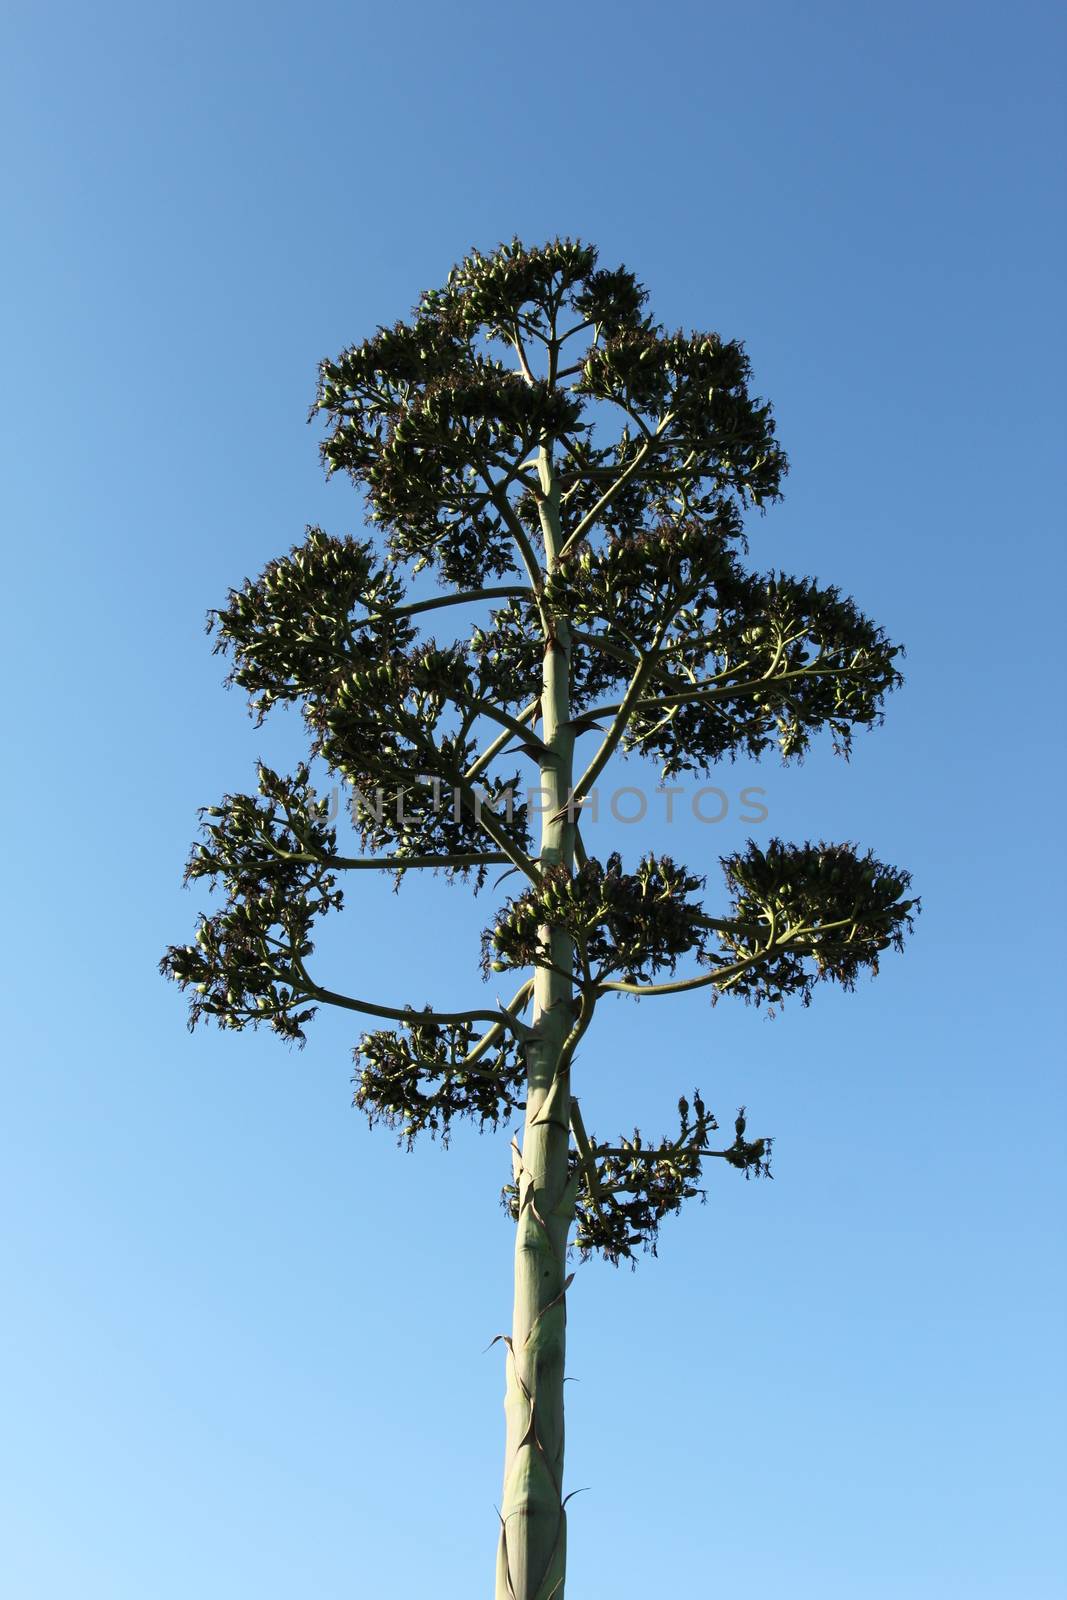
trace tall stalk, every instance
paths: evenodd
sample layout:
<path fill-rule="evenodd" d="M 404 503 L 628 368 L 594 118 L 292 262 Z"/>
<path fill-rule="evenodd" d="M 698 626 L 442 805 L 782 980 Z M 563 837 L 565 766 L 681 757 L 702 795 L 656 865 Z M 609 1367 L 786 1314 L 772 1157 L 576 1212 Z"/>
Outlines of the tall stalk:
<path fill-rule="evenodd" d="M 562 1600 L 566 1557 L 566 1516 L 563 1491 L 566 1258 L 568 1235 L 575 1211 L 576 1187 L 569 1178 L 570 1076 L 564 1048 L 574 1020 L 571 940 L 563 930 L 544 925 L 539 935 L 548 963 L 536 968 L 533 1025 L 536 1036 L 527 1043 L 527 1098 L 521 1150 L 513 1147 L 518 1214 L 516 1238 L 512 1335 L 508 1341 L 505 1405 L 506 1446 L 495 1600 Z M 574 826 L 568 808 L 572 790 L 574 736 L 570 719 L 569 628 L 558 617 L 545 637 L 541 733 L 545 748 L 540 764 L 542 820 L 540 868 L 573 868 Z M 548 570 L 552 570 L 559 548 L 558 500 L 549 453 L 541 450 L 540 475 L 545 497 L 542 514 Z"/>
<path fill-rule="evenodd" d="M 647 292 L 628 269 L 602 270 L 593 246 L 562 238 L 530 250 L 516 239 L 487 257 L 475 250 L 419 302 L 411 321 L 384 328 L 321 366 L 318 409 L 331 425 L 322 449 L 329 471 L 347 471 L 367 497 L 375 537 L 338 539 L 317 528 L 212 613 L 212 628 L 257 716 L 277 705 L 301 705 L 311 734 L 310 756 L 290 776 L 259 766 L 256 793 L 233 793 L 205 811 L 186 875 L 222 892 L 222 903 L 199 919 L 194 943 L 169 946 L 160 965 L 188 994 L 190 1023 L 270 1030 L 295 1043 L 324 1004 L 367 1019 L 355 1048 L 355 1105 L 410 1147 L 418 1136 L 447 1138 L 455 1121 L 504 1126 L 525 1106 L 522 1141 L 513 1145 L 516 1240 L 513 1329 L 506 1341 L 506 1452 L 496 1575 L 496 1600 L 563 1600 L 566 1558 L 563 1401 L 568 1245 L 616 1264 L 655 1244 L 661 1222 L 701 1192 L 702 1163 L 716 1157 L 749 1176 L 767 1173 L 768 1139 L 747 1139 L 743 1109 L 728 1147 L 708 1146 L 716 1122 L 697 1092 L 678 1101 L 678 1132 L 595 1139 L 571 1095 L 572 1058 L 601 998 L 706 991 L 774 1005 L 830 979 L 848 988 L 903 942 L 913 907 L 906 873 L 846 844 L 755 842 L 722 860 L 727 904 L 712 916 L 698 897 L 705 880 L 667 855 L 598 859 L 574 821 L 617 751 L 650 757 L 665 779 L 778 747 L 784 759 L 802 755 L 821 727 L 846 754 L 854 731 L 880 721 L 883 697 L 899 684 L 898 647 L 835 588 L 742 567 L 744 509 L 773 503 L 786 469 L 769 406 L 751 394 L 744 346 L 712 332 L 670 333 L 646 311 Z M 342 993 L 327 984 L 314 948 L 319 926 L 372 873 L 440 872 L 461 882 L 501 863 L 519 873 L 518 888 L 483 934 L 482 971 L 525 975 L 509 1004 L 434 1007 Z M 353 809 L 361 853 L 345 850 L 310 773 L 312 760 L 378 807 Z M 540 844 L 531 837 L 532 805 L 503 820 L 473 785 L 508 791 L 517 756 L 539 769 Z M 487 607 L 468 635 L 438 644 L 418 620 Z M 432 566 L 446 592 L 413 599 L 406 578 Z M 415 786 L 435 803 L 387 810 L 380 798 Z M 441 807 L 441 790 L 457 793 L 466 806 Z"/>

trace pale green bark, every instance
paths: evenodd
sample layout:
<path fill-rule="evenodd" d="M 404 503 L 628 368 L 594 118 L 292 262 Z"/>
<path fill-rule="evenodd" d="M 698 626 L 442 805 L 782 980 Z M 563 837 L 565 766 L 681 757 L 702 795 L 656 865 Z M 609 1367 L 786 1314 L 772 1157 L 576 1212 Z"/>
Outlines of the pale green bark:
<path fill-rule="evenodd" d="M 506 1448 L 495 1600 L 562 1600 L 566 1550 L 566 1515 L 563 1501 L 566 1254 L 576 1195 L 568 1177 L 570 1085 L 563 1049 L 574 1023 L 571 944 L 567 934 L 545 927 L 540 934 L 555 970 L 536 969 L 533 1022 L 537 1037 L 527 1044 L 527 1105 L 521 1150 L 513 1149 L 518 1195 L 513 1326 L 508 1346 L 505 1405 Z M 541 866 L 573 865 L 574 825 L 566 813 L 573 779 L 573 732 L 570 725 L 569 634 L 565 623 L 558 624 L 545 646 L 541 733 L 547 752 L 541 763 L 542 823 Z M 550 459 L 542 452 L 541 483 L 549 497 L 541 515 L 550 570 L 557 556 L 559 524 Z"/>

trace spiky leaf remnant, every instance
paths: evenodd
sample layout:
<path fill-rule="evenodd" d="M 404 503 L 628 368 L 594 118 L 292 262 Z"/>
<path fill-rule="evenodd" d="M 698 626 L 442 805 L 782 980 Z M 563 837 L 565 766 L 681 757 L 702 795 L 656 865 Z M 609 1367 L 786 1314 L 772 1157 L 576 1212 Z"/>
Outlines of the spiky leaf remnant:
<path fill-rule="evenodd" d="M 724 902 L 704 905 L 705 873 L 652 853 L 632 864 L 587 850 L 599 781 L 617 752 L 649 757 L 663 776 L 706 773 L 734 757 L 800 759 L 822 733 L 840 755 L 881 719 L 886 695 L 900 684 L 900 647 L 832 585 L 746 567 L 746 514 L 778 499 L 787 464 L 741 343 L 712 331 L 671 331 L 652 318 L 645 289 L 626 268 L 603 269 L 591 245 L 560 238 L 532 250 L 516 240 L 487 255 L 474 250 L 411 313 L 322 364 L 314 416 L 325 422 L 324 464 L 357 484 L 373 534 L 364 541 L 309 528 L 303 541 L 232 593 L 208 624 L 257 720 L 280 704 L 301 711 L 311 754 L 291 778 L 261 766 L 255 795 L 230 795 L 208 811 L 186 875 L 219 891 L 222 903 L 161 965 L 190 995 L 190 1019 L 236 1029 L 263 1024 L 299 1043 L 316 1008 L 328 1003 L 375 1023 L 356 1045 L 355 1103 L 409 1146 L 423 1132 L 447 1140 L 458 1118 L 489 1127 L 523 1116 L 506 1198 L 516 1222 L 516 1320 L 508 1343 L 507 1448 L 497 1572 L 497 1600 L 562 1600 L 567 1533 L 562 1485 L 564 1334 L 568 1248 L 617 1262 L 656 1245 L 661 1222 L 699 1194 L 714 1158 L 748 1176 L 766 1174 L 770 1140 L 748 1138 L 743 1110 L 731 1144 L 714 1145 L 715 1120 L 698 1095 L 679 1102 L 679 1132 L 651 1143 L 637 1130 L 613 1144 L 588 1136 L 571 1086 L 577 1053 L 605 999 L 704 990 L 774 1007 L 829 980 L 848 988 L 902 942 L 915 909 L 907 874 L 848 844 L 755 844 L 723 859 Z M 369 869 L 403 883 L 413 871 L 440 872 L 448 881 L 510 877 L 507 898 L 482 939 L 485 977 L 514 971 L 522 980 L 511 998 L 452 1011 L 353 995 L 322 981 L 314 942 L 323 916 L 342 909 L 342 883 Z M 342 854 L 332 813 L 311 785 L 310 763 L 344 794 L 361 853 Z"/>

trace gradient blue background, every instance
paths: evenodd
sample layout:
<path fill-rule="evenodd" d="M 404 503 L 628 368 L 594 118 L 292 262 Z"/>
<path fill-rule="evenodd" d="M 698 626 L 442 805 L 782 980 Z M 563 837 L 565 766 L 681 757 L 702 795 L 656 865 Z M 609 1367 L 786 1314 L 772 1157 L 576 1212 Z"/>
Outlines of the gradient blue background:
<path fill-rule="evenodd" d="M 541 5 L 17 5 L 3 8 L 3 464 L 7 751 L 1 1378 L 2 1585 L 14 1600 L 324 1600 L 489 1594 L 501 1447 L 501 1356 L 484 1348 L 508 1320 L 511 1229 L 497 1206 L 507 1142 L 470 1133 L 407 1157 L 349 1109 L 351 1021 L 323 1015 L 302 1054 L 265 1037 L 185 1033 L 182 1000 L 154 972 L 163 945 L 189 937 L 197 902 L 178 883 L 197 805 L 248 784 L 254 758 L 291 759 L 294 726 L 252 729 L 201 634 L 204 611 L 318 520 L 338 533 L 360 528 L 353 491 L 323 482 L 306 414 L 318 359 L 398 316 L 472 244 L 577 232 L 643 276 L 661 318 L 744 337 L 794 463 L 785 504 L 752 526 L 753 559 L 837 581 L 908 645 L 908 686 L 847 767 L 822 748 L 797 770 L 739 765 L 723 782 L 766 786 L 769 836 L 854 838 L 912 869 L 926 906 L 909 952 L 851 997 L 829 992 L 778 1019 L 697 997 L 608 1011 L 580 1066 L 587 1120 L 598 1130 L 667 1126 L 678 1093 L 698 1083 L 725 1123 L 740 1100 L 779 1143 L 773 1185 L 712 1171 L 709 1203 L 664 1228 L 658 1262 L 581 1269 L 571 1297 L 570 1480 L 573 1599 L 747 1592 L 782 1600 L 1048 1600 L 1062 1591 L 1062 884 L 1062 393 L 1061 24 L 1045 4 L 549 4 Z M 400 896 L 362 881 L 327 958 L 331 978 L 396 1000 L 480 1002 L 475 936 L 493 905 L 431 881 Z M 668 848 L 702 869 L 746 836 L 735 809 L 721 826 L 604 828 L 596 847 Z"/>

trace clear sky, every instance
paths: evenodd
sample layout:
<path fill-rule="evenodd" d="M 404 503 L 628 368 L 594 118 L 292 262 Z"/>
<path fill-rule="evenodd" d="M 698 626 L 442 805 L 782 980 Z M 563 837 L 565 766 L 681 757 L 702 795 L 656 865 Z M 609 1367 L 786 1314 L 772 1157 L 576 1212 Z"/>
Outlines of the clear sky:
<path fill-rule="evenodd" d="M 908 647 L 908 684 L 847 766 L 820 747 L 801 769 L 738 765 L 722 785 L 766 787 L 767 824 L 605 826 L 596 848 L 669 849 L 700 871 L 753 833 L 853 839 L 913 871 L 925 908 L 909 950 L 851 996 L 828 992 L 778 1018 L 696 996 L 613 1009 L 579 1064 L 583 1104 L 595 1129 L 666 1128 L 679 1093 L 698 1084 L 724 1123 L 746 1101 L 752 1130 L 777 1135 L 773 1185 L 712 1171 L 708 1204 L 665 1226 L 658 1261 L 580 1268 L 570 1301 L 569 1452 L 573 1600 L 750 1592 L 776 1600 L 1051 1600 L 1065 1591 L 1058 1518 L 1063 1490 L 1062 635 L 1062 26 L 1051 3 L 589 4 L 35 4 L 3 8 L 3 498 L 7 715 L 4 1113 L 2 1120 L 0 1561 L 11 1600 L 465 1599 L 490 1593 L 502 1440 L 500 1332 L 509 1318 L 511 1227 L 498 1207 L 507 1136 L 401 1152 L 350 1109 L 350 1022 L 322 1016 L 301 1054 L 265 1036 L 187 1035 L 181 998 L 154 970 L 164 944 L 189 938 L 198 901 L 179 884 L 197 806 L 250 783 L 254 758 L 291 759 L 293 727 L 253 729 L 201 633 L 205 610 L 316 522 L 358 533 L 354 491 L 323 480 L 306 414 L 318 360 L 397 317 L 470 246 L 577 233 L 643 277 L 661 320 L 743 337 L 793 463 L 785 503 L 752 525 L 752 560 L 837 582 Z M 482 1003 L 476 938 L 494 903 L 432 881 L 403 891 L 363 884 L 330 956 L 336 978 L 396 1002 Z"/>

